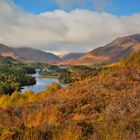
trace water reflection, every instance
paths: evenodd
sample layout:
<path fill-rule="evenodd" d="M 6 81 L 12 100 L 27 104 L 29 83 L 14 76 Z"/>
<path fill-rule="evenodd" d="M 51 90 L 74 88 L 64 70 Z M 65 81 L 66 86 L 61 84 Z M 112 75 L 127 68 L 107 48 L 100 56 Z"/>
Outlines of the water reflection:
<path fill-rule="evenodd" d="M 41 92 L 42 91 L 46 89 L 48 85 L 49 85 L 54 82 L 56 82 L 60 84 L 62 86 L 64 86 L 64 84 L 61 84 L 57 78 L 44 78 L 40 77 L 39 70 L 38 68 L 36 71 L 36 74 L 32 74 L 34 75 L 32 76 L 36 78 L 36 84 L 32 86 L 25 86 L 21 88 L 23 88 L 22 91 L 23 92 L 27 90 L 31 90 L 35 93 Z"/>

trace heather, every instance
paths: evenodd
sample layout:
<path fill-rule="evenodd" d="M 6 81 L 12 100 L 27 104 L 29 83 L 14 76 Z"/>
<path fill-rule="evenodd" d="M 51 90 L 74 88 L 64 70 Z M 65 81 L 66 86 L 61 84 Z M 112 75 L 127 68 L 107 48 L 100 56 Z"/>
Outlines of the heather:
<path fill-rule="evenodd" d="M 34 95 L 32 91 L 28 91 L 22 94 L 16 91 L 10 96 L 8 95 L 2 95 L 0 98 L 0 139 L 17 140 L 86 140 L 127 140 L 140 139 L 140 94 L 140 64 L 138 60 L 139 54 L 134 54 L 118 62 L 111 65 L 107 65 L 105 69 L 100 70 L 95 74 L 94 69 L 90 74 L 90 76 L 88 76 L 82 80 L 77 81 L 64 88 L 60 87 L 58 84 L 54 83 L 48 87 L 45 91 Z"/>

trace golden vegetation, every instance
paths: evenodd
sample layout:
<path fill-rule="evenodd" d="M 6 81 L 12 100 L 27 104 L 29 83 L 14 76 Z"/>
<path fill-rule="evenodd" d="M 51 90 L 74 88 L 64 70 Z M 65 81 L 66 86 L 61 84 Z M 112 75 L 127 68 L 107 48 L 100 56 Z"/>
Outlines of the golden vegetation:
<path fill-rule="evenodd" d="M 85 81 L 76 82 L 66 88 L 61 89 L 58 85 L 54 83 L 50 86 L 49 86 L 48 90 L 41 93 L 35 95 L 30 91 L 28 91 L 23 94 L 16 92 L 11 95 L 13 96 L 3 95 L 0 98 L 0 139 L 13 140 L 81 140 L 127 140 L 140 139 L 140 66 L 140 62 L 138 58 L 139 54 L 135 54 L 115 65 L 113 65 L 107 69 L 100 71 L 96 76 L 92 76 L 84 80 Z"/>

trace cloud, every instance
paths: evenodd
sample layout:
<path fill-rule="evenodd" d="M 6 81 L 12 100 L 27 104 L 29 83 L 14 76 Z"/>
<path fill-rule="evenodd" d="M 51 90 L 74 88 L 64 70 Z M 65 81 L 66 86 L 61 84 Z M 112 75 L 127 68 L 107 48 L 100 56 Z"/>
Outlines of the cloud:
<path fill-rule="evenodd" d="M 89 51 L 95 48 L 105 44 L 120 36 L 137 33 L 140 33 L 140 14 L 135 14 L 131 16 L 120 17 L 108 13 L 102 12 L 95 12 L 87 10 L 83 10 L 77 9 L 70 12 L 66 12 L 62 10 L 58 10 L 50 12 L 43 13 L 39 15 L 33 14 L 25 11 L 19 7 L 9 0 L 1 0 L 0 3 L 0 42 L 14 47 L 28 46 L 29 47 L 36 48 L 51 52 L 55 52 L 59 53 L 63 52 L 82 52 Z"/>

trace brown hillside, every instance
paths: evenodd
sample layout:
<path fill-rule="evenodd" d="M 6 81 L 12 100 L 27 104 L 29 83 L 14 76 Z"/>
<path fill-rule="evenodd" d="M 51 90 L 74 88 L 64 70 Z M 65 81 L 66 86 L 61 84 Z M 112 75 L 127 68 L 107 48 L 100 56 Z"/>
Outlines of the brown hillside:
<path fill-rule="evenodd" d="M 50 87 L 49 91 L 45 91 L 36 95 L 29 92 L 22 94 L 15 92 L 11 97 L 7 96 L 1 96 L 0 99 L 0 127 L 1 129 L 0 134 L 0 138 L 10 139 L 12 140 L 19 139 L 24 140 L 28 139 L 33 140 L 97 140 L 127 140 L 140 139 L 140 74 L 140 70 L 138 66 L 129 63 L 126 66 L 127 60 L 124 64 L 122 63 L 116 65 L 105 71 L 101 71 L 98 75 L 89 77 L 83 81 L 75 83 L 66 88 L 58 90 L 59 91 L 55 93 Z M 138 62 L 136 58 L 136 64 L 140 65 L 139 64 L 139 60 Z"/>
<path fill-rule="evenodd" d="M 140 34 L 134 34 L 136 35 L 132 35 L 124 37 L 119 38 L 108 44 L 102 47 L 97 48 L 81 57 L 78 59 L 77 59 L 70 61 L 63 62 L 63 64 L 78 65 L 88 64 L 103 63 L 110 63 L 118 61 L 121 58 L 125 57 L 129 54 L 136 51 L 140 50 Z"/>

